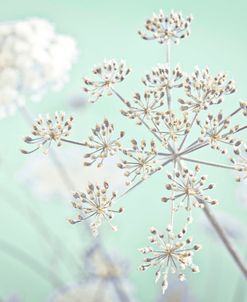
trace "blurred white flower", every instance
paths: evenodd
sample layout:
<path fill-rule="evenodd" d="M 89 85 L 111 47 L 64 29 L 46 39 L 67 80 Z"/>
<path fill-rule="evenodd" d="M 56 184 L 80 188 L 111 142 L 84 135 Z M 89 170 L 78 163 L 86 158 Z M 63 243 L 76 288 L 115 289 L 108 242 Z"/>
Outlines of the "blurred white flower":
<path fill-rule="evenodd" d="M 114 157 L 107 159 L 103 168 L 98 170 L 97 167 L 93 166 L 85 168 L 83 165 L 83 157 L 85 153 L 85 150 L 80 150 L 76 151 L 72 148 L 68 148 L 56 155 L 60 162 L 62 162 L 64 167 L 69 174 L 69 177 L 73 183 L 74 188 L 71 186 L 70 190 L 66 187 L 60 173 L 55 167 L 51 157 L 47 157 L 42 154 L 38 154 L 29 159 L 17 174 L 17 179 L 23 184 L 29 187 L 36 196 L 45 200 L 59 199 L 62 200 L 71 199 L 71 191 L 83 188 L 87 186 L 89 182 L 94 183 L 96 182 L 101 183 L 106 180 L 110 181 L 112 189 L 121 193 L 125 186 L 125 177 L 121 173 L 121 172 L 116 166 L 116 160 Z"/>
<path fill-rule="evenodd" d="M 75 60 L 77 52 L 75 41 L 71 37 L 58 34 L 54 31 L 54 26 L 46 20 L 33 18 L 23 21 L 12 22 L 0 25 L 0 119 L 15 112 L 17 106 L 23 105 L 26 100 L 39 100 L 48 89 L 60 89 L 68 79 L 68 73 Z"/>

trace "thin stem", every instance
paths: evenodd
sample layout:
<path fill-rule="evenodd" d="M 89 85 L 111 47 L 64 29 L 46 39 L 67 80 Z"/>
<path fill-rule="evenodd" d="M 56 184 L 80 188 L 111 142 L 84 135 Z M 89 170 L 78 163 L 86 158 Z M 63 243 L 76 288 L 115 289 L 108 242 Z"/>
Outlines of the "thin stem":
<path fill-rule="evenodd" d="M 196 163 L 200 164 L 207 165 L 218 168 L 230 169 L 231 170 L 236 170 L 234 166 L 220 164 L 218 163 L 211 162 L 200 160 L 193 159 L 185 157 L 181 157 L 181 160 L 183 160 Z"/>
<path fill-rule="evenodd" d="M 190 132 L 191 131 L 187 132 L 187 133 L 184 137 L 178 149 L 178 151 L 180 151 L 185 143 L 188 136 Z M 198 113 L 199 112 L 195 113 L 194 117 L 190 125 L 190 129 L 192 129 L 192 127 L 195 121 L 198 114 Z"/>
<path fill-rule="evenodd" d="M 199 200 L 204 203 L 204 207 L 203 209 L 206 216 L 211 223 L 215 230 L 227 249 L 235 261 L 241 271 L 247 280 L 247 268 L 245 264 L 238 253 L 233 246 L 228 238 L 228 237 L 224 230 L 219 224 L 217 220 L 211 211 L 206 203 L 202 200 Z"/>
<path fill-rule="evenodd" d="M 61 137 L 61 141 L 72 144 L 83 146 L 85 147 L 86 146 L 82 143 L 75 141 L 62 138 Z"/>
<path fill-rule="evenodd" d="M 166 63 L 168 70 L 168 78 L 170 74 L 170 60 L 171 62 L 170 55 L 171 55 L 170 52 L 170 45 L 169 40 L 166 44 Z M 167 100 L 168 110 L 171 110 L 171 98 L 170 89 L 168 88 L 166 88 L 166 92 Z M 168 80 L 169 82 L 169 77 Z"/>
<path fill-rule="evenodd" d="M 21 263 L 25 263 L 26 266 L 30 268 L 30 269 L 49 283 L 53 283 L 56 288 L 59 284 L 60 286 L 64 283 L 63 282 L 54 272 L 47 267 L 46 267 L 37 260 L 23 250 L 2 239 L 0 239 L 0 252 L 2 252 L 9 256 L 13 257 Z"/>
<path fill-rule="evenodd" d="M 138 117 L 138 118 L 143 125 L 157 138 L 161 143 L 162 141 L 162 139 L 153 131 L 152 130 L 146 122 L 140 117 Z M 115 89 L 111 88 L 112 91 L 126 106 L 127 102 L 125 100 Z"/>

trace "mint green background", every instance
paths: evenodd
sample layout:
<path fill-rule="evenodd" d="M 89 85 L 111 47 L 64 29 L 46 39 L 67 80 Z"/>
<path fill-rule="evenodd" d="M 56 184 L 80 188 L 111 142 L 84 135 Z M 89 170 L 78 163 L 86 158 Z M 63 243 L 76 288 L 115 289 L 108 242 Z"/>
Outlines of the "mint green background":
<path fill-rule="evenodd" d="M 237 106 L 238 99 L 246 97 L 246 63 L 247 43 L 246 31 L 247 23 L 246 12 L 247 6 L 246 1 L 155 1 L 79 0 L 67 1 L 63 0 L 23 1 L 0 1 L 0 22 L 36 16 L 46 18 L 55 24 L 58 32 L 69 34 L 77 40 L 80 52 L 78 60 L 71 73 L 71 80 L 60 93 L 49 92 L 39 104 L 29 103 L 29 108 L 33 114 L 51 112 L 58 110 L 72 111 L 65 102 L 69 97 L 80 94 L 82 90 L 82 76 L 89 74 L 92 66 L 106 58 L 125 59 L 133 69 L 133 74 L 118 88 L 124 96 L 130 97 L 134 91 L 143 89 L 138 79 L 153 66 L 164 61 L 165 53 L 163 47 L 154 42 L 146 42 L 140 39 L 136 33 L 143 25 L 146 18 L 161 8 L 165 11 L 176 10 L 182 11 L 184 15 L 191 14 L 195 17 L 192 26 L 192 36 L 177 47 L 172 47 L 172 64 L 180 63 L 183 70 L 190 72 L 196 64 L 201 68 L 208 66 L 212 72 L 226 71 L 237 83 L 238 92 L 224 104 L 226 110 Z M 1 148 L 0 153 L 1 162 L 0 183 L 2 189 L 0 217 L 0 237 L 10 241 L 26 250 L 41 262 L 45 264 L 49 263 L 42 253 L 44 246 L 43 240 L 33 229 L 30 221 L 26 220 L 4 202 L 10 199 L 19 205 L 27 202 L 42 216 L 45 221 L 78 258 L 88 238 L 84 236 L 79 237 L 76 229 L 67 224 L 66 219 L 71 213 L 70 205 L 59 201 L 45 203 L 31 195 L 30 191 L 20 186 L 15 179 L 16 172 L 24 165 L 27 158 L 20 154 L 19 148 L 23 146 L 21 138 L 28 133 L 29 129 L 19 113 L 13 117 L 0 121 Z M 163 194 L 165 178 L 157 175 L 131 193 L 122 201 L 126 209 L 125 215 L 116 219 L 119 229 L 118 233 L 112 233 L 104 229 L 105 242 L 110 250 L 114 250 L 130 259 L 132 266 L 129 278 L 136 288 L 139 301 L 147 302 L 154 301 L 159 292 L 159 287 L 154 284 L 153 271 L 141 273 L 136 269 L 143 259 L 136 249 L 146 245 L 149 227 L 153 225 L 164 229 L 166 223 L 168 209 L 158 201 Z M 240 279 L 243 287 L 243 278 L 228 253 L 219 242 L 210 240 L 195 224 L 200 218 L 200 211 L 195 211 L 196 218 L 192 231 L 196 241 L 201 242 L 205 248 L 196 257 L 196 262 L 200 265 L 201 273 L 194 275 L 188 274 L 188 284 L 198 301 L 243 302 L 244 297 L 234 301 L 233 297 Z M 20 294 L 24 301 L 36 302 L 44 301 L 53 290 L 52 286 L 24 266 L 4 254 L 0 253 L 0 297 L 15 292 Z M 90 106 L 84 111 L 74 113 L 76 120 L 73 137 L 84 138 L 88 133 L 90 128 L 107 116 L 114 122 L 117 129 L 124 129 L 132 135 L 143 133 L 131 121 L 125 120 L 119 113 L 120 105 L 115 98 L 106 98 L 95 104 Z M 217 185 L 214 196 L 221 201 L 217 210 L 231 214 L 246 225 L 246 210 L 236 201 L 236 185 L 230 172 L 206 169 L 211 181 L 215 181 Z M 64 271 L 62 278 L 66 281 L 76 280 Z M 244 253 L 246 242 L 240 242 L 237 247 Z"/>

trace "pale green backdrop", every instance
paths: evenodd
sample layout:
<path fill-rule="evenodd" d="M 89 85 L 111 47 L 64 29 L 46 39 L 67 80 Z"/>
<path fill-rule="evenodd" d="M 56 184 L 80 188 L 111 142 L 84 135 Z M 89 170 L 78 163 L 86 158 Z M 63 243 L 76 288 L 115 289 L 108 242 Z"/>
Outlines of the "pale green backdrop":
<path fill-rule="evenodd" d="M 241 98 L 245 99 L 247 95 L 246 79 L 247 27 L 247 4 L 245 0 L 229 1 L 215 0 L 201 1 L 189 0 L 159 1 L 78 0 L 46 0 L 40 1 L 0 0 L 0 21 L 17 20 L 35 16 L 45 18 L 54 23 L 58 31 L 70 35 L 77 40 L 79 51 L 79 58 L 71 73 L 71 80 L 60 93 L 48 93 L 40 104 L 29 103 L 29 107 L 33 114 L 51 112 L 58 110 L 72 111 L 65 101 L 72 96 L 82 93 L 82 76 L 89 74 L 91 67 L 105 58 L 125 59 L 133 70 L 133 74 L 119 88 L 122 94 L 130 97 L 134 91 L 142 89 L 139 78 L 153 66 L 165 60 L 165 50 L 155 42 L 145 42 L 138 37 L 137 30 L 141 28 L 146 18 L 161 8 L 165 11 L 176 10 L 182 11 L 184 15 L 192 14 L 194 18 L 191 37 L 172 49 L 172 64 L 180 63 L 183 70 L 190 72 L 196 64 L 202 68 L 208 66 L 214 73 L 224 71 L 237 82 L 237 93 L 226 102 L 224 106 L 230 106 Z M 22 203 L 27 202 L 32 205 L 75 255 L 82 248 L 88 237 L 78 236 L 78 229 L 69 225 L 66 220 L 71 214 L 70 206 L 64 200 L 55 200 L 51 202 L 43 202 L 42 198 L 32 197 L 30 191 L 22 189 L 16 179 L 16 173 L 28 160 L 18 151 L 23 145 L 21 138 L 29 133 L 29 129 L 19 113 L 13 117 L 0 121 L 1 148 L 0 153 L 1 163 L 0 184 L 2 189 L 0 215 L 0 237 L 10 241 L 26 250 L 44 264 L 49 263 L 43 256 L 43 240 L 33 229 L 29 221 L 24 219 L 8 204 L 8 200 Z M 138 188 L 122 200 L 127 213 L 117 219 L 119 229 L 118 234 L 103 230 L 106 245 L 129 259 L 131 263 L 130 279 L 135 287 L 138 300 L 144 302 L 154 301 L 159 292 L 159 286 L 154 284 L 153 272 L 140 273 L 137 268 L 143 258 L 136 249 L 145 245 L 149 227 L 154 224 L 158 227 L 165 227 L 167 215 L 165 206 L 160 203 L 165 180 L 157 176 Z M 197 240 L 203 244 L 203 251 L 196 256 L 196 262 L 200 265 L 201 273 L 188 276 L 188 285 L 199 302 L 213 301 L 218 302 L 242 302 L 247 301 L 242 295 L 236 299 L 236 286 L 244 286 L 242 276 L 232 259 L 219 241 L 210 239 L 195 225 L 200 219 L 199 210 L 192 231 Z M 48 283 L 20 263 L 0 252 L 0 295 L 6 296 L 11 293 L 19 293 L 23 301 L 34 302 L 45 301 L 54 288 Z M 91 127 L 106 116 L 110 118 L 118 129 L 124 128 L 132 136 L 141 132 L 131 121 L 127 121 L 119 115 L 120 104 L 113 98 L 107 98 L 96 104 L 74 113 L 76 120 L 73 136 L 81 139 L 87 135 Z M 227 212 L 246 225 L 247 210 L 236 199 L 236 185 L 230 172 L 206 169 L 206 171 L 217 184 L 215 195 L 220 201 L 217 211 Z M 246 253 L 246 242 L 237 242 L 241 253 Z M 69 273 L 64 272 L 63 280 L 74 281 Z"/>

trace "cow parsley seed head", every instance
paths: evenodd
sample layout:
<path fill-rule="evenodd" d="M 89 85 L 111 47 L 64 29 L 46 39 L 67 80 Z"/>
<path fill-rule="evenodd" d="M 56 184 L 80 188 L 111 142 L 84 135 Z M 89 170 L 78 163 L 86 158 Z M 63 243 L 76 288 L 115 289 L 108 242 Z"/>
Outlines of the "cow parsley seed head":
<path fill-rule="evenodd" d="M 183 79 L 183 74 L 179 65 L 176 65 L 174 69 L 172 71 L 170 68 L 167 64 L 161 64 L 151 69 L 151 72 L 146 74 L 144 78 L 142 78 L 142 80 L 143 84 L 152 90 L 158 91 L 162 92 L 167 93 L 168 90 L 174 88 L 180 88 L 183 86 L 182 77 Z"/>
<path fill-rule="evenodd" d="M 155 274 L 156 276 L 155 280 L 157 283 L 160 279 L 162 280 L 161 287 L 164 294 L 168 286 L 168 277 L 169 273 L 176 274 L 180 281 L 185 281 L 185 275 L 183 271 L 188 268 L 193 272 L 199 272 L 198 266 L 194 265 L 193 260 L 193 256 L 194 252 L 199 251 L 201 247 L 199 244 L 192 245 L 192 238 L 188 237 L 186 240 L 178 239 L 170 234 L 170 230 L 166 230 L 167 234 L 165 235 L 161 233 L 156 229 L 152 227 L 150 230 L 151 234 L 149 240 L 152 245 L 144 248 L 140 248 L 140 252 L 146 255 L 151 255 L 144 259 L 144 264 L 140 266 L 140 270 L 143 271 L 153 267 L 158 268 Z"/>
<path fill-rule="evenodd" d="M 127 77 L 131 70 L 131 69 L 125 65 L 127 64 L 123 61 L 118 62 L 114 59 L 110 60 L 105 60 L 102 65 L 95 66 L 92 71 L 94 75 L 99 78 L 96 80 L 92 80 L 84 77 L 84 82 L 87 87 L 84 87 L 84 91 L 89 94 L 89 102 L 95 102 L 104 95 L 112 95 L 112 88 L 115 84 L 123 81 Z"/>
<path fill-rule="evenodd" d="M 208 143 L 213 149 L 218 150 L 223 154 L 227 154 L 227 150 L 221 146 L 231 145 L 240 146 L 242 141 L 233 136 L 241 126 L 237 125 L 230 127 L 230 119 L 223 119 L 223 115 L 221 111 L 215 116 L 209 113 L 203 125 L 198 118 L 197 123 L 201 129 L 201 136 L 199 137 L 199 141 Z"/>
<path fill-rule="evenodd" d="M 137 122 L 137 124 L 141 124 L 143 120 L 148 119 L 148 120 L 153 119 L 156 115 L 159 109 L 159 108 L 163 106 L 165 101 L 163 97 L 164 97 L 164 93 L 160 92 L 152 91 L 145 91 L 143 98 L 139 93 L 135 93 L 133 99 L 133 103 L 135 104 L 128 103 L 128 105 L 129 109 L 127 111 L 123 110 L 121 112 L 123 115 L 131 119 L 135 119 Z"/>
<path fill-rule="evenodd" d="M 117 232 L 117 226 L 112 225 L 111 221 L 114 217 L 114 213 L 122 213 L 124 208 L 120 208 L 117 210 L 112 209 L 113 202 L 117 195 L 116 192 L 112 192 L 111 194 L 108 192 L 109 186 L 107 182 L 104 182 L 102 186 L 91 184 L 88 185 L 86 192 L 75 191 L 73 195 L 74 199 L 72 203 L 73 207 L 79 211 L 79 213 L 76 219 L 69 219 L 70 224 L 75 224 L 88 219 L 92 220 L 90 227 L 94 236 L 98 236 L 98 229 L 101 225 L 103 221 L 107 221 L 110 225 L 113 230 Z"/>
<path fill-rule="evenodd" d="M 148 147 L 145 140 L 141 140 L 139 144 L 135 139 L 131 139 L 131 148 L 122 150 L 123 153 L 127 158 L 118 163 L 118 167 L 125 170 L 125 175 L 130 179 L 125 183 L 128 185 L 133 182 L 138 178 L 142 179 L 146 179 L 150 175 L 155 172 L 161 169 L 161 168 L 156 159 L 157 154 L 156 149 L 156 145 L 154 141 L 150 141 L 150 147 Z"/>
<path fill-rule="evenodd" d="M 173 12 L 166 16 L 162 10 L 157 14 L 152 14 L 154 16 L 147 20 L 145 26 L 147 33 L 140 31 L 138 32 L 141 37 L 146 40 L 156 40 L 161 44 L 170 42 L 177 43 L 182 39 L 186 38 L 190 35 L 190 31 L 189 27 L 193 17 L 190 16 L 184 19 L 181 13 Z"/>
<path fill-rule="evenodd" d="M 223 101 L 225 96 L 234 93 L 236 90 L 235 85 L 233 81 L 227 81 L 226 78 L 227 78 L 226 74 L 220 73 L 215 76 L 211 75 L 210 74 L 208 69 L 201 70 L 196 68 L 194 72 L 190 75 L 186 77 L 184 84 L 184 89 L 188 99 L 179 99 L 180 104 L 182 104 L 181 109 L 184 110 L 191 110 L 197 112 L 201 110 L 206 110 L 211 105 L 219 104 Z"/>
<path fill-rule="evenodd" d="M 187 112 L 183 112 L 181 117 L 177 117 L 173 111 L 167 110 L 169 111 L 162 112 L 158 112 L 155 117 L 154 122 L 155 127 L 151 130 L 154 132 L 158 134 L 162 139 L 164 144 L 167 144 L 169 142 L 175 142 L 179 139 L 178 138 L 182 137 L 187 134 L 190 130 L 191 125 L 190 125 L 188 113 Z"/>
<path fill-rule="evenodd" d="M 84 162 L 84 166 L 90 166 L 98 160 L 99 162 L 97 166 L 99 167 L 103 165 L 104 159 L 110 156 L 112 156 L 121 148 L 120 139 L 124 136 L 124 132 L 122 130 L 116 138 L 113 137 L 114 127 L 106 118 L 101 125 L 97 124 L 95 128 L 92 131 L 93 135 L 88 138 L 87 140 L 83 142 L 84 146 L 94 150 L 83 157 L 92 160 L 90 161 Z"/>
<path fill-rule="evenodd" d="M 166 189 L 172 193 L 170 197 L 163 197 L 162 200 L 164 202 L 178 200 L 178 202 L 174 208 L 174 211 L 178 211 L 181 207 L 185 208 L 189 213 L 192 209 L 192 207 L 198 207 L 203 208 L 205 203 L 209 203 L 214 205 L 217 204 L 217 200 L 212 199 L 203 192 L 210 190 L 214 188 L 213 184 L 206 185 L 207 176 L 198 177 L 198 173 L 200 169 L 198 165 L 196 165 L 194 171 L 191 171 L 186 168 L 179 169 L 181 170 L 176 172 L 172 174 L 168 174 L 168 178 L 171 182 L 166 184 Z"/>
<path fill-rule="evenodd" d="M 34 123 L 32 127 L 32 133 L 33 137 L 28 136 L 24 138 L 24 142 L 32 145 L 36 145 L 37 147 L 31 151 L 21 150 L 23 154 L 29 154 L 41 148 L 46 155 L 52 143 L 55 142 L 58 147 L 62 145 L 62 139 L 68 136 L 72 127 L 73 117 L 71 116 L 67 119 L 65 119 L 65 114 L 62 112 L 56 112 L 53 119 L 50 118 L 49 113 L 45 116 L 40 115 Z"/>

